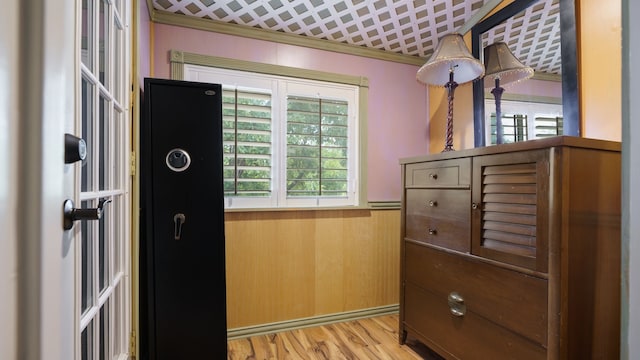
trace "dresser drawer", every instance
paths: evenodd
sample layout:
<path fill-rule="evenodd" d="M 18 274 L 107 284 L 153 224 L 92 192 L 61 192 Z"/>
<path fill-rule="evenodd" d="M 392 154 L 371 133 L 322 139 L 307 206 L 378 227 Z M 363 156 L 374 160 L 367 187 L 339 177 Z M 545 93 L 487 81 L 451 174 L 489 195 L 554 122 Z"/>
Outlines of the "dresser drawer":
<path fill-rule="evenodd" d="M 433 189 L 406 189 L 406 237 L 415 240 L 466 253 L 470 252 L 470 231 L 471 215 L 470 202 L 471 194 L 470 190 L 456 189 L 437 190 Z"/>
<path fill-rule="evenodd" d="M 450 313 L 447 297 L 440 294 L 424 290 L 411 283 L 407 283 L 405 287 L 404 324 L 409 331 L 413 331 L 430 345 L 447 357 L 467 360 L 504 359 L 520 360 L 525 359 L 546 359 L 546 349 L 542 346 L 523 337 L 469 310 L 461 317 L 454 316 Z"/>
<path fill-rule="evenodd" d="M 446 302 L 449 295 L 454 292 L 461 296 L 467 311 L 492 321 L 543 346 L 547 345 L 547 280 L 538 278 L 457 255 L 447 253 L 413 243 L 407 242 L 405 246 L 405 279 L 407 284 L 413 284 L 426 290 Z M 444 312 L 449 315 L 448 307 Z"/>
<path fill-rule="evenodd" d="M 434 187 L 459 186 L 470 185 L 471 163 L 471 158 L 444 160 L 421 163 L 407 164 L 405 170 L 405 185 L 409 187 Z"/>

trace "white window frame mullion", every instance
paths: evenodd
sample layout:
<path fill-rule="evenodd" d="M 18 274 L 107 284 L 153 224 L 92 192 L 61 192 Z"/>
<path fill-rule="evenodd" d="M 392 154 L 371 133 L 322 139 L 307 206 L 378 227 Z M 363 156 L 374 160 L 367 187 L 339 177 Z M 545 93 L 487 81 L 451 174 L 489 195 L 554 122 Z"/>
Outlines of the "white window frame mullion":
<path fill-rule="evenodd" d="M 113 235 L 115 236 L 113 245 L 117 240 L 119 253 L 114 255 L 114 260 L 119 262 L 116 273 L 116 266 L 112 267 L 114 294 L 112 303 L 113 309 L 109 314 L 112 321 L 112 340 L 109 345 L 112 350 L 112 356 L 124 349 L 125 354 L 129 353 L 130 317 L 131 311 L 130 304 L 131 298 L 129 281 L 130 257 L 130 242 L 125 240 L 130 237 L 130 201 L 129 181 L 130 177 L 129 156 L 131 151 L 129 132 L 131 123 L 128 85 L 130 77 L 130 68 L 129 63 L 130 52 L 128 31 L 129 27 L 130 5 L 125 1 L 118 0 L 120 6 L 113 6 L 114 15 L 113 34 L 113 47 L 117 44 L 121 47 L 118 52 L 112 51 L 114 58 L 113 64 L 120 67 L 120 71 L 112 70 L 113 76 L 120 75 L 120 81 L 114 83 L 114 106 L 118 108 L 120 113 L 117 119 L 118 123 L 118 138 L 120 149 L 117 166 L 119 166 L 117 188 L 121 191 L 120 195 L 119 208 L 116 209 L 118 216 L 116 228 Z M 120 328 L 116 328 L 116 317 L 119 317 Z M 121 345 L 121 349 L 113 349 L 116 343 Z M 116 83 L 120 85 L 121 89 L 115 89 Z M 117 42 L 115 36 L 121 36 Z M 137 1 L 132 5 L 137 7 Z"/>
<path fill-rule="evenodd" d="M 96 92 L 93 94 L 94 98 L 93 102 L 94 104 L 92 111 L 92 132 L 91 136 L 94 144 L 89 144 L 89 148 L 94 150 L 87 153 L 87 157 L 91 156 L 91 160 L 93 164 L 91 171 L 91 179 L 89 188 L 91 192 L 98 194 L 100 193 L 99 184 L 99 160 L 98 151 L 99 147 L 100 123 L 99 118 L 101 109 L 100 108 L 101 95 L 104 89 L 103 85 L 99 82 L 99 78 L 96 78 Z"/>
<path fill-rule="evenodd" d="M 116 320 L 115 319 L 117 309 L 116 306 L 117 298 L 116 300 L 117 292 L 117 283 L 114 282 L 113 287 L 113 293 L 110 297 L 109 310 L 109 319 L 108 317 L 109 325 L 109 332 L 108 337 L 110 340 L 107 345 L 108 349 L 108 359 L 112 359 L 115 354 L 116 349 L 114 347 L 115 341 L 117 334 L 115 327 Z"/>
<path fill-rule="evenodd" d="M 92 352 L 95 360 L 98 356 L 99 346 L 100 342 L 99 335 L 100 323 L 99 319 L 100 301 L 101 296 L 100 291 L 99 256 L 100 247 L 99 244 L 99 222 L 91 222 L 91 235 L 90 239 L 93 243 L 92 249 L 93 259 L 92 265 L 93 285 L 94 296 L 93 297 L 93 306 L 96 310 L 93 314 L 92 318 L 93 322 L 92 328 L 93 343 Z M 92 207 L 96 207 L 99 200 L 99 198 L 94 198 L 89 206 Z M 96 186 L 99 186 L 99 179 L 94 177 Z M 98 168 L 100 166 L 95 166 L 96 173 L 99 173 Z"/>
<path fill-rule="evenodd" d="M 97 25 L 99 8 L 95 2 L 88 1 L 89 5 L 87 11 L 88 27 L 90 27 L 90 46 L 88 50 L 90 58 L 90 67 L 89 69 L 80 58 L 80 79 L 86 78 L 88 83 L 92 88 L 90 96 L 87 96 L 87 102 L 91 102 L 91 112 L 90 116 L 94 118 L 98 110 L 98 101 L 100 90 L 99 80 L 95 75 L 98 71 L 99 61 L 98 57 L 99 49 Z M 78 318 L 78 331 L 75 335 L 77 340 L 76 353 L 77 358 L 81 357 L 82 337 L 82 332 L 87 330 L 87 327 L 91 326 L 90 333 L 87 346 L 91 348 L 91 356 L 95 358 L 96 350 L 95 341 L 96 337 L 95 324 L 91 323 L 95 316 L 97 310 L 94 305 L 98 295 L 96 281 L 97 275 L 93 270 L 94 264 L 91 264 L 92 285 L 91 289 L 87 289 L 91 294 L 92 301 L 84 314 L 80 313 L 79 305 L 75 311 Z M 81 292 L 82 282 L 82 249 L 80 244 L 76 264 L 76 277 L 78 286 L 77 297 L 79 300 L 78 304 L 81 304 L 82 290 Z M 85 192 L 79 187 L 80 206 L 83 201 L 92 199 L 85 196 Z M 96 180 L 94 175 L 95 171 L 91 172 L 88 187 L 92 192 L 94 190 L 92 182 Z M 94 255 L 98 248 L 93 244 L 90 256 L 92 262 L 96 259 Z M 79 17 L 82 17 L 82 9 L 81 0 L 78 0 Z M 95 126 L 92 126 L 90 136 L 95 139 Z M 89 233 L 85 235 L 90 239 L 95 238 L 94 234 Z M 82 177 L 80 173 L 76 180 L 79 185 Z M 93 231 L 96 226 L 88 226 Z M 92 152 L 88 152 L 87 156 L 92 156 Z M 81 18 L 78 23 L 82 24 Z"/>
<path fill-rule="evenodd" d="M 114 37 L 115 15 L 115 5 L 112 0 L 106 0 L 106 4 L 108 7 L 108 50 L 108 60 L 106 66 L 109 69 L 108 74 L 109 95 L 113 98 L 113 93 L 115 93 L 114 71 L 115 57 L 114 51 L 115 45 Z"/>
<path fill-rule="evenodd" d="M 112 7 L 113 17 L 112 32 L 112 41 L 114 64 L 126 64 L 126 58 L 124 54 L 129 49 L 124 49 L 127 47 L 125 38 L 126 32 L 125 22 L 123 21 L 122 16 L 118 11 L 115 4 Z M 126 71 L 127 66 L 123 66 L 119 73 L 122 78 L 117 82 L 123 88 L 119 90 L 115 88 L 116 84 L 115 77 L 117 76 L 114 65 L 113 73 L 114 99 L 114 103 L 121 108 L 123 107 L 122 101 L 127 98 L 127 88 L 125 84 L 127 84 L 128 78 L 123 75 Z M 117 52 L 115 51 L 116 47 L 119 44 L 122 48 Z M 120 35 L 122 35 L 118 42 L 116 38 Z M 122 29 L 122 34 L 116 29 Z M 121 58 L 115 58 L 118 53 Z"/>
<path fill-rule="evenodd" d="M 278 137 L 273 141 L 277 146 L 274 147 L 274 162 L 277 162 L 275 174 L 273 181 L 274 192 L 275 192 L 276 207 L 279 207 L 286 203 L 286 156 L 287 146 L 286 142 L 287 122 L 287 84 L 283 82 L 279 82 L 277 88 L 278 97 L 275 98 L 280 100 L 272 102 L 277 105 L 277 109 L 274 109 L 275 119 L 283 119 L 283 121 L 275 121 L 277 124 L 277 129 L 274 129 L 274 137 Z"/>
<path fill-rule="evenodd" d="M 102 150 L 98 155 L 98 174 L 101 160 L 104 159 L 103 167 L 104 179 L 97 178 L 99 194 L 109 190 L 113 190 L 113 155 L 114 151 L 113 110 L 113 97 L 114 85 L 113 64 L 114 60 L 113 49 L 113 27 L 114 23 L 113 6 L 110 0 L 97 0 L 103 2 L 104 12 L 102 17 L 105 40 L 103 46 L 107 56 L 104 56 L 104 80 L 106 84 L 100 83 L 101 88 L 99 101 L 104 101 L 100 116 L 103 116 L 102 124 L 99 128 L 101 146 Z M 98 310 L 95 317 L 96 327 L 96 359 L 99 359 L 101 346 L 108 349 L 110 345 L 107 338 L 107 344 L 103 344 L 104 340 L 100 334 L 104 326 L 103 321 L 109 326 L 111 315 L 109 309 L 105 309 L 105 305 L 113 294 L 113 287 L 111 281 L 111 245 L 113 238 L 114 223 L 111 215 L 113 210 L 110 206 L 102 211 L 107 211 L 107 216 L 100 220 L 104 226 L 104 241 L 108 242 L 102 245 L 103 254 L 102 265 L 104 269 L 103 279 L 98 280 L 104 282 L 104 290 L 101 294 L 99 284 L 97 304 Z M 97 252 L 96 272 L 100 274 L 100 251 Z M 105 133 L 107 136 L 106 143 L 102 145 Z M 100 181 L 104 181 L 104 187 L 100 189 Z M 101 312 L 105 313 L 103 318 L 99 317 Z M 100 233 L 95 241 L 99 240 Z"/>
<path fill-rule="evenodd" d="M 93 103 L 91 117 L 91 138 L 94 142 L 90 147 L 95 151 L 89 151 L 87 155 L 92 163 L 90 181 L 87 188 L 95 194 L 100 194 L 99 183 L 100 183 L 99 172 L 99 155 L 101 126 L 100 125 L 101 108 L 100 104 L 104 88 L 99 78 L 100 53 L 99 32 L 100 10 L 99 2 L 95 8 L 96 15 L 95 32 L 96 43 L 95 41 L 94 71 L 92 74 L 95 78 L 94 82 L 95 90 L 93 93 Z M 99 346 L 99 308 L 98 303 L 100 294 L 99 285 L 99 246 L 98 242 L 99 230 L 99 224 L 92 222 L 89 226 L 88 240 L 92 243 L 91 250 L 91 268 L 92 284 L 91 288 L 92 294 L 90 307 L 91 311 L 86 312 L 83 318 L 87 320 L 85 327 L 91 326 L 90 346 L 92 359 L 97 358 Z M 100 197 L 87 198 L 80 201 L 89 201 L 88 207 L 96 207 Z"/>
<path fill-rule="evenodd" d="M 105 91 L 111 96 L 113 89 L 114 85 L 113 80 L 113 73 L 112 69 L 113 65 L 113 36 L 114 14 L 113 5 L 111 0 L 96 0 L 99 2 L 104 2 L 105 9 L 104 9 L 107 14 L 104 29 L 104 33 L 106 37 L 107 42 L 104 47 L 107 52 L 107 55 L 104 59 L 106 76 L 105 77 L 105 81 L 108 86 L 109 91 Z"/>

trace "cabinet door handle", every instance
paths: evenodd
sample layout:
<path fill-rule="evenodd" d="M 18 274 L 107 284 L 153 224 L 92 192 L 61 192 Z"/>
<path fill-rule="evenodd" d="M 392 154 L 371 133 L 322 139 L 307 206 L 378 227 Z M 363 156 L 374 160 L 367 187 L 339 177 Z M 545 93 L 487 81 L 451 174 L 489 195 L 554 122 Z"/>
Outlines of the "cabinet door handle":
<path fill-rule="evenodd" d="M 454 291 L 448 295 L 448 302 L 450 309 L 450 313 L 455 316 L 460 317 L 464 316 L 466 313 L 466 306 L 464 302 L 464 298 L 458 293 Z"/>
<path fill-rule="evenodd" d="M 478 204 L 474 202 L 473 204 L 472 202 L 472 208 L 473 210 L 477 210 L 479 207 L 479 205 Z"/>
<path fill-rule="evenodd" d="M 438 176 L 437 173 L 431 173 L 430 175 L 429 173 L 429 178 L 433 180 L 437 180 Z"/>
<path fill-rule="evenodd" d="M 450 307 L 450 311 L 452 315 L 459 317 L 463 317 L 465 314 L 465 312 L 461 310 L 456 308 L 457 307 Z"/>
<path fill-rule="evenodd" d="M 433 200 L 430 200 L 428 203 L 429 207 L 436 207 L 438 205 L 437 201 Z"/>
<path fill-rule="evenodd" d="M 429 228 L 428 230 L 428 234 L 431 235 L 437 235 L 437 229 L 435 229 Z"/>
<path fill-rule="evenodd" d="M 175 227 L 174 228 L 174 239 L 176 240 L 180 240 L 182 235 L 182 227 L 185 222 L 186 218 L 184 214 L 180 213 L 176 213 L 173 219 Z"/>

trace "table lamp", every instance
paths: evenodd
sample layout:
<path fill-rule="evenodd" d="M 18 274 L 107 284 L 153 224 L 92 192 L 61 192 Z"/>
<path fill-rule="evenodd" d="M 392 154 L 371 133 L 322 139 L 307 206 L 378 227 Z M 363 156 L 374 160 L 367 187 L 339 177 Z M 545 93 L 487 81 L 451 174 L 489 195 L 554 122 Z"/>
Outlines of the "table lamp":
<path fill-rule="evenodd" d="M 493 83 L 494 87 L 491 92 L 494 96 L 496 109 L 496 143 L 499 144 L 503 143 L 504 132 L 502 124 L 501 104 L 501 97 L 504 90 L 500 85 L 503 84 L 513 83 L 530 78 L 534 74 L 534 70 L 530 67 L 526 66 L 519 61 L 504 42 L 498 42 L 487 46 L 484 50 L 484 63 L 486 70 L 484 86 L 489 89 Z"/>
<path fill-rule="evenodd" d="M 428 61 L 418 70 L 416 78 L 419 82 L 430 85 L 439 86 L 443 86 L 447 89 L 448 99 L 448 107 L 446 131 L 446 141 L 443 152 L 454 150 L 453 145 L 453 101 L 455 88 L 460 84 L 472 81 L 481 77 L 484 73 L 484 67 L 482 63 L 472 56 L 464 42 L 462 35 L 458 33 L 446 34 L 441 38 L 434 52 Z"/>

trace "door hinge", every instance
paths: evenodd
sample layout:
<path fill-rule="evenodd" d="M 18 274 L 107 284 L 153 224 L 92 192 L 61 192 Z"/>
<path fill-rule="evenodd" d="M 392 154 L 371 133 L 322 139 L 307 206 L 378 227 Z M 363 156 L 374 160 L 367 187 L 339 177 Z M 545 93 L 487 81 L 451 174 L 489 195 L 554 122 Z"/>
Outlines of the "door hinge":
<path fill-rule="evenodd" d="M 130 342 L 129 355 L 129 359 L 134 360 L 136 357 L 136 335 L 135 331 L 131 331 L 130 336 Z"/>
<path fill-rule="evenodd" d="M 136 154 L 133 150 L 130 154 L 130 175 L 132 176 L 136 176 Z"/>

